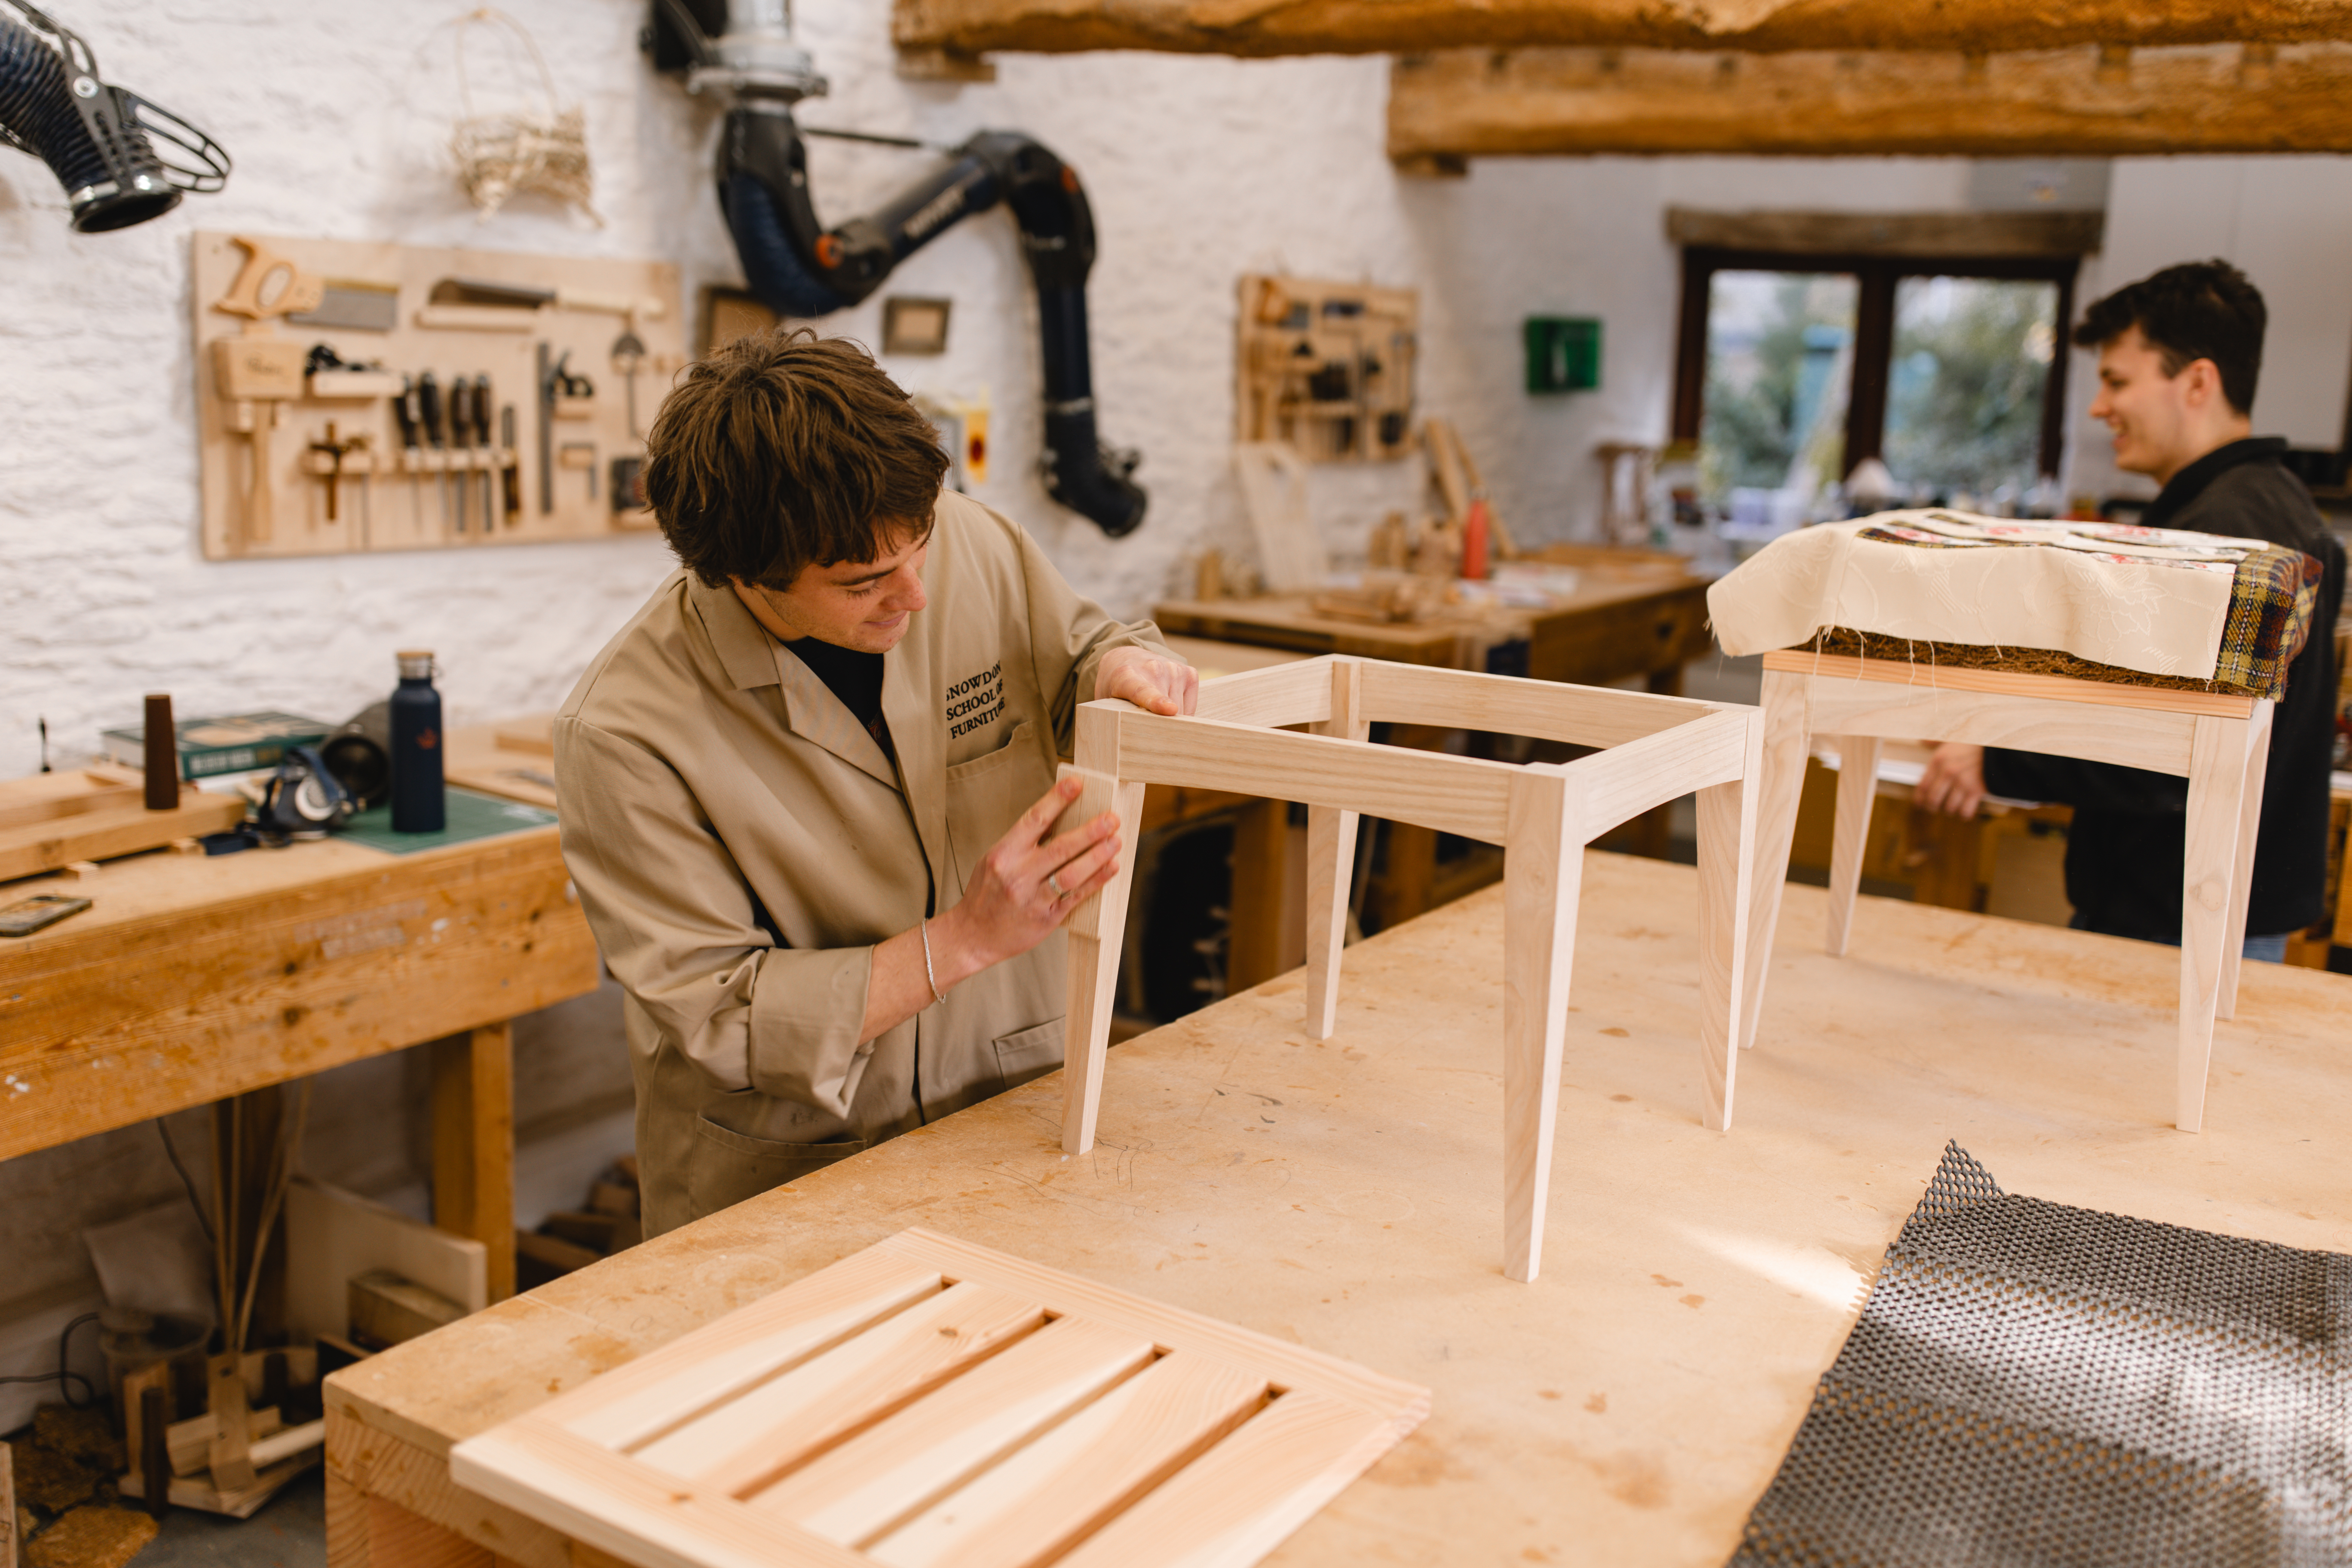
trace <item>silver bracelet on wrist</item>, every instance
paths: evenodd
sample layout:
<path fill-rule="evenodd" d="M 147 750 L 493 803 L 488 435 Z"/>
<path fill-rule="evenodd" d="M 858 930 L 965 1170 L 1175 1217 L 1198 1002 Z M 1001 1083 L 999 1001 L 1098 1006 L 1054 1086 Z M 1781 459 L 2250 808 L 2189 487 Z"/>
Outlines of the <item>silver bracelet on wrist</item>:
<path fill-rule="evenodd" d="M 934 1005 L 943 1005 L 944 997 L 937 985 L 930 945 L 928 934 L 928 921 L 919 922 L 925 959 L 926 979 L 934 999 Z"/>

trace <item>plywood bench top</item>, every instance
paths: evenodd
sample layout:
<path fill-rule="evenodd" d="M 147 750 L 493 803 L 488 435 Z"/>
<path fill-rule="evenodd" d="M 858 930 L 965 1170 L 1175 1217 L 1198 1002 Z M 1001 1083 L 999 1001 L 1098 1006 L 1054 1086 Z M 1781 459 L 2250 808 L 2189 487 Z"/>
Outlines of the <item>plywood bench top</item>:
<path fill-rule="evenodd" d="M 1727 1558 L 1947 1138 L 1956 1136 L 2017 1191 L 2299 1247 L 2352 1250 L 2335 1143 L 2352 1105 L 2339 1040 L 2352 980 L 2248 964 L 2239 1021 L 2220 1026 L 2207 1132 L 2189 1137 L 2168 1125 L 2176 955 L 2168 949 L 1898 902 L 1870 900 L 1868 951 L 1841 961 L 1819 952 L 1823 893 L 1790 887 L 1765 1033 L 1740 1069 L 1741 1120 L 1728 1135 L 1696 1125 L 1697 973 L 1689 868 L 1595 853 L 1586 871 L 1545 1274 L 1530 1286 L 1504 1279 L 1499 1259 L 1501 890 L 1465 900 L 1351 949 L 1336 1036 L 1318 1046 L 1298 1032 L 1300 976 L 1290 974 L 1112 1050 L 1097 1148 L 1070 1160 L 1058 1148 L 1061 1084 L 1050 1077 L 347 1370 L 330 1384 L 331 1411 L 445 1459 L 449 1447 L 911 1224 L 947 1233 L 1379 1368 L 1433 1389 L 1431 1419 L 1267 1560 L 1290 1565 L 1399 1562 L 1719 1563 Z"/>

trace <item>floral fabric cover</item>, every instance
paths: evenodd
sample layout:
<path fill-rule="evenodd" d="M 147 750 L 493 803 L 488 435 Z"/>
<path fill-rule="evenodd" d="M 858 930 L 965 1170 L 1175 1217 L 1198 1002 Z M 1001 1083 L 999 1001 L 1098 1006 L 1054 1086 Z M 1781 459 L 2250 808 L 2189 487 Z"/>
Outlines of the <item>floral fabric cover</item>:
<path fill-rule="evenodd" d="M 2122 671 L 2200 681 L 2274 696 L 2309 633 L 2321 565 L 2304 553 L 2255 540 L 2098 522 L 2004 520 L 1922 509 L 1802 529 L 1775 541 L 1709 589 L 1709 612 L 1718 641 L 1734 657 L 1804 645 L 1832 627 L 1924 642 L 2058 652 Z"/>

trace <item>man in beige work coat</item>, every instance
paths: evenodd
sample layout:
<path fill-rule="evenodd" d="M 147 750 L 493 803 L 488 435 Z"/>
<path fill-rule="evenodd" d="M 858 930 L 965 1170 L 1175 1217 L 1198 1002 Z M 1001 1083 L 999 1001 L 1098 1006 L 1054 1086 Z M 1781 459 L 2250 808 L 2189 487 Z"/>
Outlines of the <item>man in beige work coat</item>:
<path fill-rule="evenodd" d="M 929 426 L 861 349 L 803 333 L 743 340 L 691 366 L 648 437 L 647 492 L 683 563 L 598 657 L 562 708 L 554 730 L 564 852 L 606 962 L 625 990 L 647 1234 L 707 1215 L 1051 1069 L 1061 1062 L 1066 913 L 1115 870 L 1118 825 L 1108 815 L 1059 837 L 1047 830 L 1072 792 L 1054 783 L 1080 700 L 1118 695 L 1161 711 L 1189 711 L 1195 680 L 1146 622 L 1122 626 L 1077 595 L 1016 523 L 939 484 L 943 466 Z"/>

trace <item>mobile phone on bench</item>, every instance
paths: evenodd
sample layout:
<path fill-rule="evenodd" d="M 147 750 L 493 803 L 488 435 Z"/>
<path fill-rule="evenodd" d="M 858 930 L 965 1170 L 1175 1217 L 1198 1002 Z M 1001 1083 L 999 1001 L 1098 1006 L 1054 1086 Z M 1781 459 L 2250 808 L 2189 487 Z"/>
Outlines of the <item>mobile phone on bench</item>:
<path fill-rule="evenodd" d="M 0 937 L 25 937 L 91 907 L 92 900 L 56 895 L 37 895 L 0 909 Z"/>

